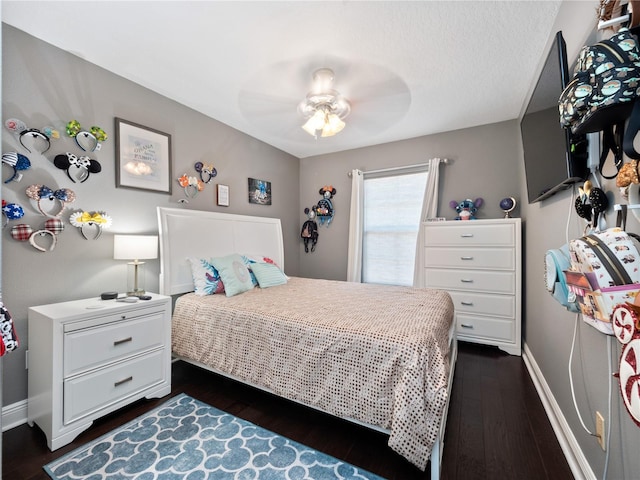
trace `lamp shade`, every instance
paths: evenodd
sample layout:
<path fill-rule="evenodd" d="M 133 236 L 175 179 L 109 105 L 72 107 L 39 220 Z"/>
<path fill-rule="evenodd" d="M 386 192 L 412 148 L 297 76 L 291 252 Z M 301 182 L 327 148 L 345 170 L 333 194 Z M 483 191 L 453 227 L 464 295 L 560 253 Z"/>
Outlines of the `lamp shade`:
<path fill-rule="evenodd" d="M 114 259 L 119 260 L 128 260 L 155 259 L 158 255 L 158 237 L 154 235 L 114 235 Z"/>

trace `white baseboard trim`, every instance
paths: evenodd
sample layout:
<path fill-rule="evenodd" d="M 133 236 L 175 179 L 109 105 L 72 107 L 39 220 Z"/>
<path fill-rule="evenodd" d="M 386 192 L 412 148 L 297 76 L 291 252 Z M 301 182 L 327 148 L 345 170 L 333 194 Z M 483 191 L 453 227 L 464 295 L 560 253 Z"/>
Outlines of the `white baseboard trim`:
<path fill-rule="evenodd" d="M 527 344 L 525 343 L 523 347 L 523 353 L 522 357 L 528 370 L 557 438 L 571 470 L 576 480 L 597 480 L 597 479 L 566 420 Z"/>
<path fill-rule="evenodd" d="M 12 429 L 27 422 L 27 399 L 2 407 L 2 432 Z"/>

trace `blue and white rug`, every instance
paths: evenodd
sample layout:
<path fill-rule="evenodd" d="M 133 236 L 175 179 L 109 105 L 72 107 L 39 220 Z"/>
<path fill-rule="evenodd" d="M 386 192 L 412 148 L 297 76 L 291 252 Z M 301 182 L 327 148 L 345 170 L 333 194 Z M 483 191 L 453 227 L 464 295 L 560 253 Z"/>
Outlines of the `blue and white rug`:
<path fill-rule="evenodd" d="M 44 466 L 45 471 L 55 480 L 97 480 L 101 479 L 118 480 L 302 480 L 382 480 L 379 476 L 367 472 L 210 406 L 182 393 L 146 414 Z"/>

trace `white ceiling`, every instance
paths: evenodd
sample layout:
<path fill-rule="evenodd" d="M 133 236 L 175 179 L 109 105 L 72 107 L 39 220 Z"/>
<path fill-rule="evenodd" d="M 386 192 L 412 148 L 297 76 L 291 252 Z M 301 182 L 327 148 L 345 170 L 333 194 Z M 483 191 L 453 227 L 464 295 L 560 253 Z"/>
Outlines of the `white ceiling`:
<path fill-rule="evenodd" d="M 552 0 L 530 1 L 256 1 L 2 1 L 2 21 L 300 158 L 361 147 L 517 118 L 520 114 L 545 51 L 561 2 Z M 314 69 L 332 67 L 336 75 L 334 87 L 353 103 L 345 130 L 333 137 L 315 139 L 299 128 L 303 123 L 296 106 L 309 90 Z"/>

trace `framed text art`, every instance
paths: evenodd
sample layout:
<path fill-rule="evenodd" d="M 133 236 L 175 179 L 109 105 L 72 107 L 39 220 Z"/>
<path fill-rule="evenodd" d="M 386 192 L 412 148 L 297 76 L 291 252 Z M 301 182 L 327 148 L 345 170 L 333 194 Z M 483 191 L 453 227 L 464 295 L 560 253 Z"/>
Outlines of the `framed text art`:
<path fill-rule="evenodd" d="M 217 205 L 220 206 L 224 206 L 228 207 L 229 205 L 229 186 L 221 184 L 217 184 Z"/>
<path fill-rule="evenodd" d="M 171 136 L 166 133 L 115 117 L 116 161 L 116 187 L 133 188 L 170 194 L 172 189 L 171 174 L 172 159 L 171 154 Z"/>

